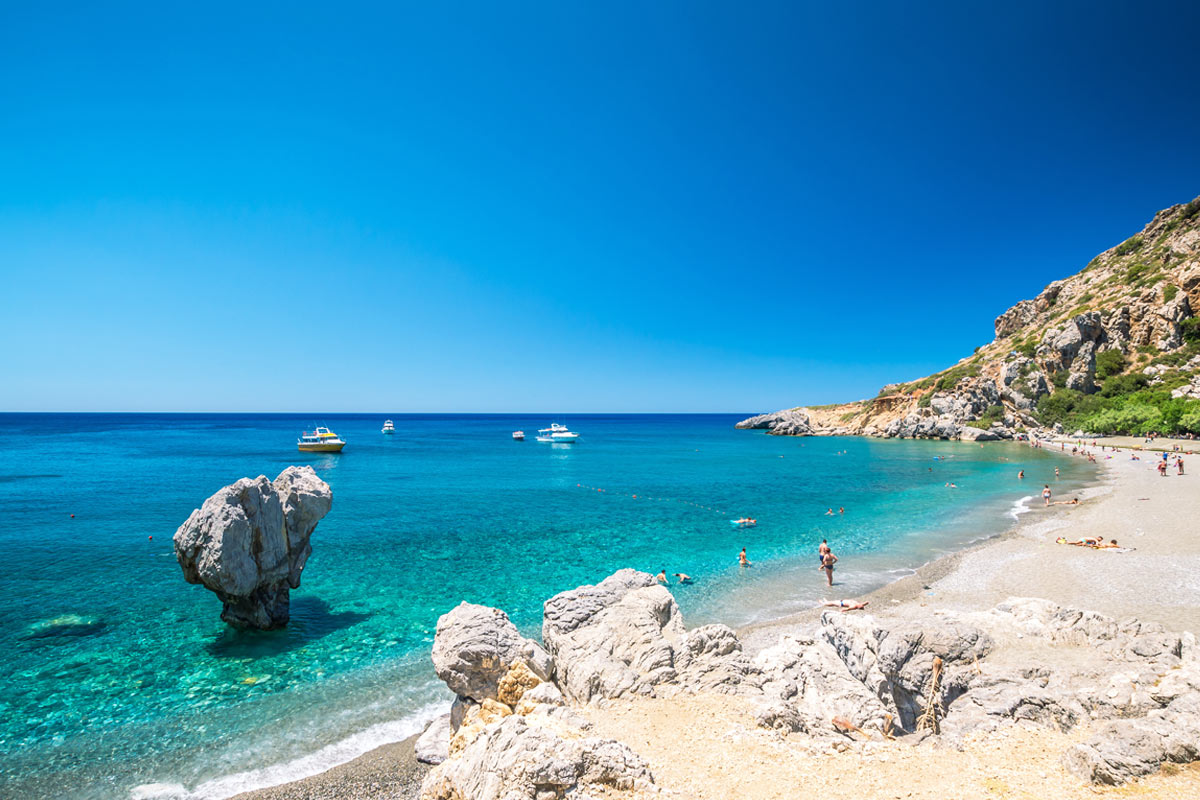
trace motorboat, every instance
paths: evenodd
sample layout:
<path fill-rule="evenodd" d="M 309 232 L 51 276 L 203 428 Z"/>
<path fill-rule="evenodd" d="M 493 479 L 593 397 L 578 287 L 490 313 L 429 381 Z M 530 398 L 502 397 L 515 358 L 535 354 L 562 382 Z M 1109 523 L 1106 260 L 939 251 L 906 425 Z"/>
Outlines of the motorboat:
<path fill-rule="evenodd" d="M 517 430 L 512 433 L 512 439 L 519 441 L 523 441 L 525 438 L 525 434 L 522 430 Z"/>
<path fill-rule="evenodd" d="M 571 431 L 567 427 L 557 423 L 552 423 L 551 427 L 544 429 L 539 429 L 537 437 L 537 442 L 562 443 L 573 443 L 579 438 L 579 434 L 575 432 Z"/>
<path fill-rule="evenodd" d="M 312 432 L 303 432 L 298 441 L 298 449 L 302 452 L 340 452 L 347 443 L 327 427 L 318 427 Z"/>
<path fill-rule="evenodd" d="M 389 419 L 384 422 L 381 432 L 384 434 L 390 435 L 394 433 L 395 429 L 393 421 Z"/>

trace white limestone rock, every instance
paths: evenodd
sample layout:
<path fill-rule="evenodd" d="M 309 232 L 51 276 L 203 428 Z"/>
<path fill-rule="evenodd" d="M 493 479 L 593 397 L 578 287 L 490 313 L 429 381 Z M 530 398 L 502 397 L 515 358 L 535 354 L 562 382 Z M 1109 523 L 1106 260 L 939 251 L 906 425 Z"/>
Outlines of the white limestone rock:
<path fill-rule="evenodd" d="M 311 552 L 310 536 L 332 505 L 332 491 L 310 466 L 285 469 L 272 483 L 264 475 L 254 479 L 244 478 L 218 491 L 196 509 L 174 534 L 174 549 L 186 581 L 201 584 L 218 595 L 223 603 L 222 620 L 239 627 L 267 629 L 285 626 L 289 618 L 289 589 L 299 587 L 302 571 Z"/>

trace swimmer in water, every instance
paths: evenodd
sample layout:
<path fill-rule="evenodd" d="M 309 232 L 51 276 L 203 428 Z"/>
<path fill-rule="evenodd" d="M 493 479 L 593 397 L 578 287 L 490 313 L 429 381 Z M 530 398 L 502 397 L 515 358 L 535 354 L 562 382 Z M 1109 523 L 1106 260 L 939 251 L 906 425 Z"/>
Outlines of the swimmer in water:
<path fill-rule="evenodd" d="M 660 582 L 665 584 L 668 582 L 666 577 L 665 568 L 656 575 L 656 580 Z"/>
<path fill-rule="evenodd" d="M 1018 474 L 1018 479 L 1023 479 L 1025 476 L 1024 470 L 1020 470 Z"/>
<path fill-rule="evenodd" d="M 693 578 L 683 573 L 675 573 L 674 575 L 679 579 L 679 583 L 682 584 L 691 583 Z"/>
<path fill-rule="evenodd" d="M 839 514 L 844 514 L 844 507 L 839 507 Z"/>
<path fill-rule="evenodd" d="M 831 507 L 826 510 L 825 515 L 830 516 L 832 516 L 834 513 Z"/>

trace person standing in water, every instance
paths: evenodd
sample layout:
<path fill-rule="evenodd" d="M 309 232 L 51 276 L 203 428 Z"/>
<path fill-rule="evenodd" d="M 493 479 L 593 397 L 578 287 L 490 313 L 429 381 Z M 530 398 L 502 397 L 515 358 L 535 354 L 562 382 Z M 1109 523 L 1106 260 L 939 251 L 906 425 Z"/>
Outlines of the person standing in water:
<path fill-rule="evenodd" d="M 746 555 L 746 549 L 747 548 L 743 547 L 739 554 L 739 565 L 745 567 L 751 566 L 751 563 L 748 559 Z"/>
<path fill-rule="evenodd" d="M 1042 496 L 1044 501 L 1044 506 L 1049 506 L 1052 493 L 1050 488 L 1048 485 L 1044 485 L 1044 488 L 1042 492 Z"/>
<path fill-rule="evenodd" d="M 833 584 L 832 579 L 834 569 L 834 565 L 838 559 L 829 549 L 822 557 L 822 568 L 826 574 L 828 584 L 831 588 Z"/>
<path fill-rule="evenodd" d="M 1025 475 L 1023 469 L 1019 471 L 1018 476 L 1019 479 L 1023 479 Z"/>
<path fill-rule="evenodd" d="M 823 568 L 824 564 L 824 558 L 826 554 L 831 552 L 831 549 L 827 543 L 827 540 L 823 539 L 818 548 L 819 556 L 819 568 Z"/>

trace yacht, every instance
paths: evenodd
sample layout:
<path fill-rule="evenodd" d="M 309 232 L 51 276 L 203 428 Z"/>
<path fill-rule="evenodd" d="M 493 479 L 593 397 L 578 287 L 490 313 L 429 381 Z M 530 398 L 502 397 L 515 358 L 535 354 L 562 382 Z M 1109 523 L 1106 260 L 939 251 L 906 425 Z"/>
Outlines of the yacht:
<path fill-rule="evenodd" d="M 304 432 L 298 442 L 298 449 L 303 452 L 340 452 L 347 443 L 327 427 L 318 427 L 312 432 Z"/>
<path fill-rule="evenodd" d="M 519 441 L 523 441 L 525 438 L 525 434 L 522 430 L 517 430 L 512 433 L 512 439 Z"/>
<path fill-rule="evenodd" d="M 389 419 L 384 422 L 382 429 L 381 428 L 382 433 L 390 435 L 394 433 L 395 428 L 394 427 L 393 421 Z"/>
<path fill-rule="evenodd" d="M 557 423 L 553 423 L 549 428 L 538 430 L 537 442 L 564 443 L 573 443 L 579 438 L 579 434 L 575 432 L 570 431 L 567 427 Z"/>

